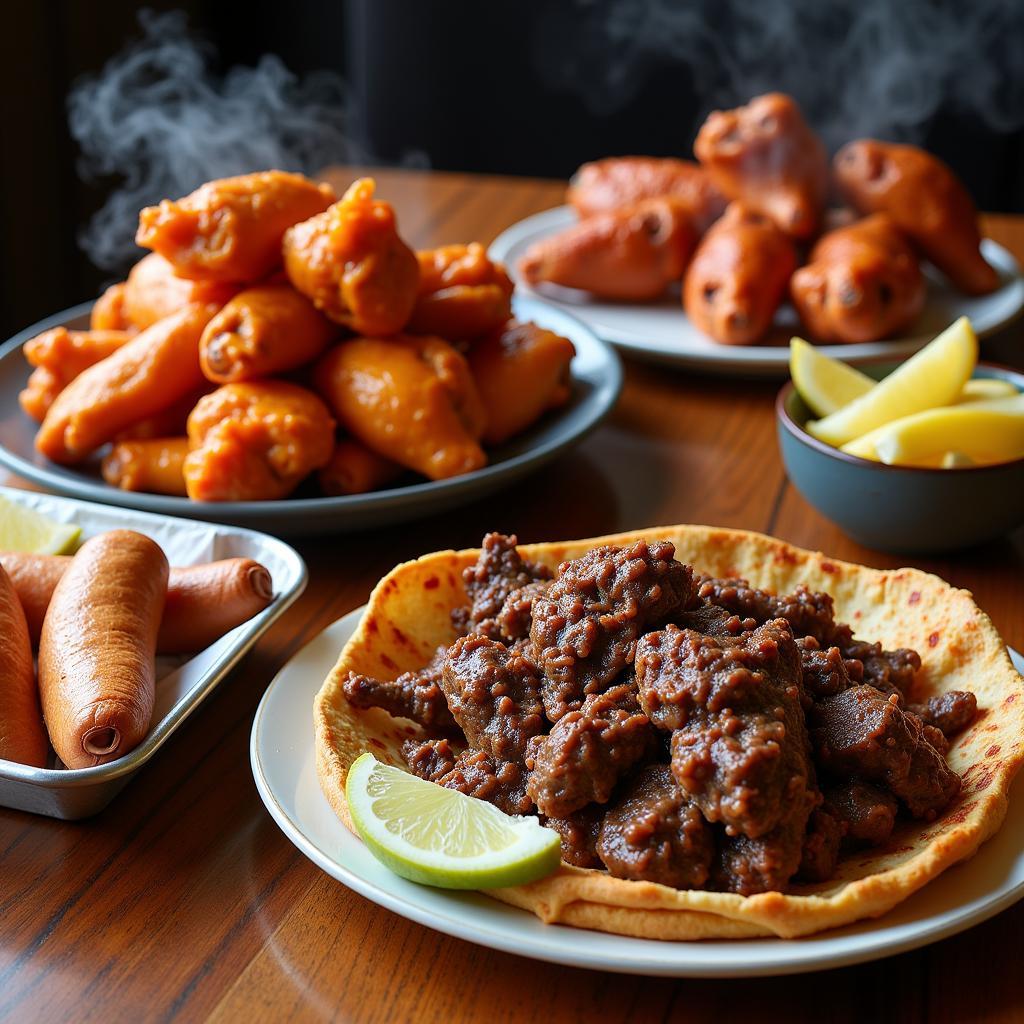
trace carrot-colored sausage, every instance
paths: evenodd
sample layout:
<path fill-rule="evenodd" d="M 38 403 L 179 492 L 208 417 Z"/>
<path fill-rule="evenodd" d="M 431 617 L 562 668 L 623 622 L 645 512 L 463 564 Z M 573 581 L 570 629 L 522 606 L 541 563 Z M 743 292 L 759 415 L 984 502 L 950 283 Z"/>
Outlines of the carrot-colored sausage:
<path fill-rule="evenodd" d="M 56 587 L 42 626 L 39 651 L 39 685 L 44 717 L 53 747 L 67 768 L 82 768 L 106 763 L 127 754 L 139 744 L 148 732 L 155 698 L 155 658 L 157 637 L 167 590 L 169 567 L 162 549 L 149 538 L 130 530 L 114 530 L 87 540 Z"/>
<path fill-rule="evenodd" d="M 49 748 L 40 708 L 38 689 L 36 684 L 28 626 L 14 586 L 6 573 L 0 568 L 0 641 L 4 654 L 3 680 L 0 684 L 0 758 L 36 767 L 45 767 Z"/>
<path fill-rule="evenodd" d="M 273 598 L 272 580 L 268 569 L 252 559 L 239 557 L 170 570 L 167 593 L 157 644 L 157 653 L 168 654 L 201 650 L 225 633 L 246 621 L 267 606 Z M 8 574 L 25 613 L 32 644 L 37 644 L 47 608 L 57 584 L 74 560 L 69 556 L 37 555 L 15 552 L 0 553 L 0 565 Z"/>

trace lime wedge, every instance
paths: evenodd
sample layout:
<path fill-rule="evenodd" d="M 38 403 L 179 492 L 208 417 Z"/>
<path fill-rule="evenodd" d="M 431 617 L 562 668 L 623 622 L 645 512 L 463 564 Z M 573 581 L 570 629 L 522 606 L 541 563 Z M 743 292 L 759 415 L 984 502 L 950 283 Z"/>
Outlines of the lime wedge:
<path fill-rule="evenodd" d="M 81 528 L 76 525 L 56 522 L 31 509 L 0 497 L 0 550 L 44 554 L 64 554 L 74 550 L 81 533 Z"/>
<path fill-rule="evenodd" d="M 398 768 L 380 763 L 368 751 L 352 762 L 346 783 L 346 795 L 355 827 L 373 855 L 395 873 L 416 882 L 450 889 L 489 889 L 528 883 L 553 872 L 560 863 L 560 837 L 553 831 L 541 826 L 536 818 L 509 816 L 490 804 L 418 778 Z"/>
<path fill-rule="evenodd" d="M 868 392 L 876 385 L 876 381 L 847 364 L 824 355 L 810 343 L 799 337 L 792 337 L 790 345 L 790 372 L 799 395 L 815 415 L 823 417 L 837 411 Z"/>
<path fill-rule="evenodd" d="M 807 431 L 820 440 L 836 446 L 841 446 L 887 423 L 929 409 L 950 405 L 958 396 L 971 375 L 977 360 L 978 344 L 969 320 L 962 317 L 868 392 L 837 411 L 807 425 Z"/>

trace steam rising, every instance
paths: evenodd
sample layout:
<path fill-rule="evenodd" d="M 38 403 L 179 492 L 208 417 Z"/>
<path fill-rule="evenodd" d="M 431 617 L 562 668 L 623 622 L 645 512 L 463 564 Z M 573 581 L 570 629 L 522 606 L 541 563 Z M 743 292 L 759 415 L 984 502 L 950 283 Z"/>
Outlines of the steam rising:
<path fill-rule="evenodd" d="M 177 198 L 212 178 L 272 168 L 311 173 L 332 162 L 357 162 L 365 157 L 344 132 L 350 103 L 342 80 L 332 72 L 315 72 L 300 81 L 276 56 L 265 55 L 255 67 L 235 67 L 219 78 L 211 71 L 212 48 L 189 33 L 183 11 L 159 14 L 146 10 L 139 14 L 143 37 L 113 58 L 100 74 L 77 81 L 68 100 L 70 130 L 81 149 L 80 171 L 87 180 L 115 174 L 124 180 L 81 234 L 80 243 L 94 263 L 103 269 L 120 270 L 141 254 L 133 242 L 139 209 L 166 197 Z"/>
<path fill-rule="evenodd" d="M 792 93 L 831 150 L 852 138 L 868 135 L 902 141 L 921 142 L 927 122 L 943 104 L 967 113 L 995 132 L 1009 132 L 1024 123 L 1024 63 L 1019 56 L 1024 34 L 1024 3 L 1014 0 L 736 0 L 575 0 L 549 9 L 547 25 L 541 27 L 537 66 L 557 88 L 579 93 L 593 113 L 613 113 L 635 97 L 658 62 L 686 65 L 702 108 L 700 120 L 710 109 L 735 106 L 767 90 Z M 672 96 L 665 96 L 666 131 L 683 140 L 699 126 L 672 123 Z"/>

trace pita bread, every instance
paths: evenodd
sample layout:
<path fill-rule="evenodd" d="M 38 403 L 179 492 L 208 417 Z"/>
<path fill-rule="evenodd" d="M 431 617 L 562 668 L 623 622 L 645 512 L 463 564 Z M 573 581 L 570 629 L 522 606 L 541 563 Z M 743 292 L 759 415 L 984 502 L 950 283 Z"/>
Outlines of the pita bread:
<path fill-rule="evenodd" d="M 555 568 L 562 560 L 577 557 L 598 544 L 627 544 L 641 538 L 673 541 L 677 558 L 715 576 L 743 576 L 759 587 L 783 594 L 801 583 L 834 596 L 837 618 L 851 623 L 857 635 L 890 648 L 909 646 L 921 654 L 923 694 L 962 688 L 976 693 L 980 711 L 973 725 L 954 740 L 947 760 L 963 779 L 963 792 L 938 821 L 903 823 L 886 846 L 844 856 L 836 877 L 827 882 L 746 897 L 728 893 L 673 889 L 658 884 L 617 879 L 604 872 L 563 865 L 555 874 L 529 885 L 493 891 L 491 896 L 534 913 L 542 920 L 625 935 L 671 940 L 807 935 L 885 913 L 951 865 L 972 855 L 1004 820 L 1009 786 L 1024 757 L 1024 680 L 1014 669 L 998 632 L 967 591 L 956 589 L 935 576 L 913 569 L 882 571 L 838 561 L 750 532 L 693 526 L 673 526 L 581 541 L 520 546 L 524 556 Z M 322 789 L 343 823 L 352 828 L 343 790 L 348 767 L 361 752 L 372 751 L 380 760 L 402 766 L 401 741 L 419 734 L 419 726 L 376 709 L 360 710 L 348 704 L 340 685 L 350 670 L 387 679 L 425 664 L 437 646 L 455 639 L 448 611 L 466 601 L 460 571 L 477 560 L 475 550 L 438 552 L 399 566 L 377 585 L 361 623 L 315 700 L 316 763 Z"/>

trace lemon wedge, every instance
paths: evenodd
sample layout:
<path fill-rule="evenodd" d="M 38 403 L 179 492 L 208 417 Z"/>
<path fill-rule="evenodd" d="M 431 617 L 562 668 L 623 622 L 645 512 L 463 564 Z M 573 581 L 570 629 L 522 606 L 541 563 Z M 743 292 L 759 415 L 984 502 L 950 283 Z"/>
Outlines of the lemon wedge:
<path fill-rule="evenodd" d="M 807 431 L 820 440 L 835 446 L 842 446 L 885 424 L 926 410 L 949 405 L 956 399 L 973 372 L 978 353 L 977 340 L 968 318 L 962 317 L 869 391 L 838 410 L 816 421 L 807 422 Z"/>
<path fill-rule="evenodd" d="M 966 382 L 957 400 L 957 404 L 981 400 L 993 399 L 1016 396 L 1022 392 L 1010 381 L 998 378 L 972 378 Z"/>
<path fill-rule="evenodd" d="M 81 528 L 75 525 L 56 522 L 30 508 L 0 497 L 0 550 L 44 554 L 64 554 L 74 550 L 81 533 Z"/>
<path fill-rule="evenodd" d="M 877 383 L 874 379 L 841 361 L 830 358 L 822 353 L 814 346 L 800 337 L 792 337 L 790 344 L 790 373 L 797 391 L 814 415 L 823 417 L 835 412 L 869 392 Z"/>
<path fill-rule="evenodd" d="M 552 830 L 542 827 L 536 817 L 508 816 L 493 805 L 421 779 L 395 767 L 378 762 L 371 753 L 364 753 L 351 764 L 346 784 L 346 796 L 356 829 L 374 856 L 400 876 L 424 884 L 453 889 L 489 889 L 528 883 L 553 872 L 560 863 L 560 836 Z"/>
<path fill-rule="evenodd" d="M 926 466 L 986 465 L 1024 457 L 1024 394 L 1017 397 L 974 401 L 966 404 L 926 410 L 886 424 L 843 446 L 842 452 L 894 465 Z"/>

